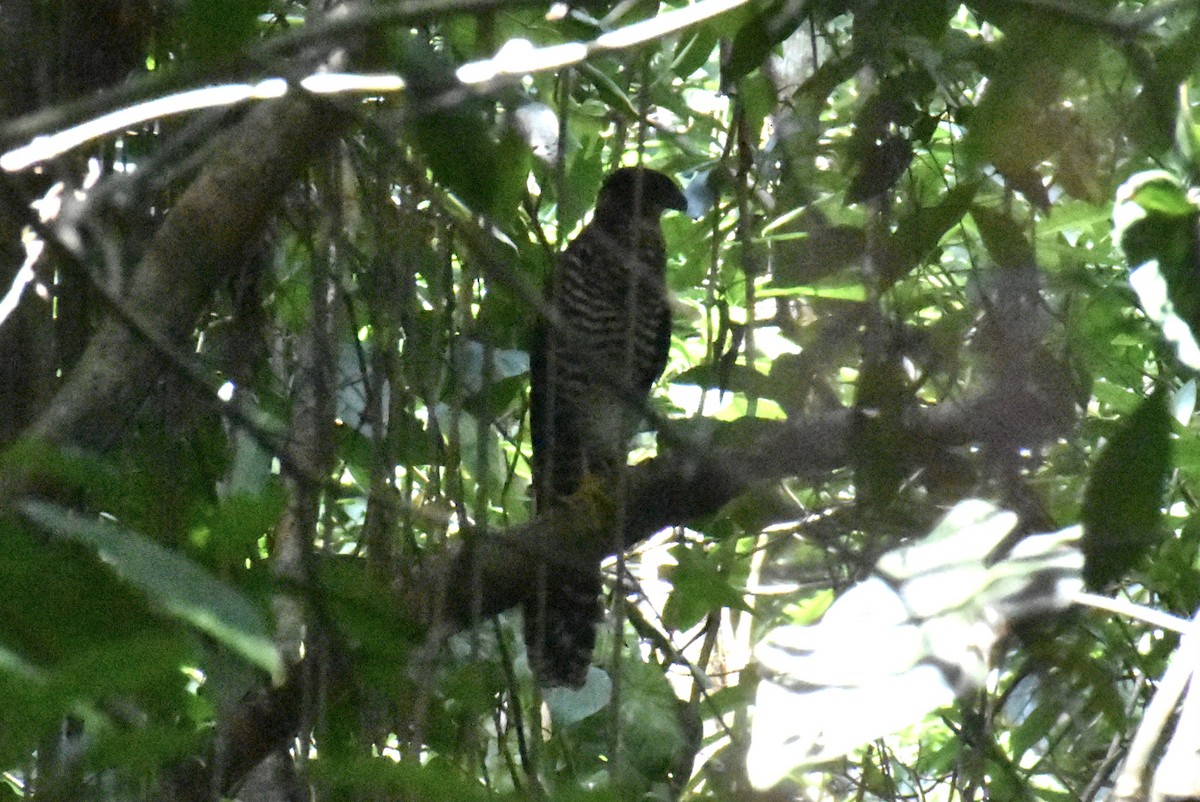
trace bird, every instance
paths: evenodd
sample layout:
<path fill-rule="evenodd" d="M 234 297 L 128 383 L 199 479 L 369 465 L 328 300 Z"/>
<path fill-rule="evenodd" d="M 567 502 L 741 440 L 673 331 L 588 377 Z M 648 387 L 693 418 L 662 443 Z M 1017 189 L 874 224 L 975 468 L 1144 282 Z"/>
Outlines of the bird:
<path fill-rule="evenodd" d="M 537 514 L 553 509 L 577 491 L 586 476 L 613 480 L 627 461 L 629 440 L 636 431 L 652 387 L 666 367 L 670 343 L 671 317 L 666 284 L 666 250 L 660 219 L 665 210 L 686 211 L 687 200 L 673 178 L 645 167 L 622 167 L 611 172 L 601 184 L 592 219 L 557 257 L 548 283 L 546 321 L 535 332 L 531 356 L 531 419 L 533 495 Z M 602 609 L 600 565 L 552 565 L 524 605 L 524 635 L 531 668 L 540 687 L 581 687 L 586 679 Z"/>

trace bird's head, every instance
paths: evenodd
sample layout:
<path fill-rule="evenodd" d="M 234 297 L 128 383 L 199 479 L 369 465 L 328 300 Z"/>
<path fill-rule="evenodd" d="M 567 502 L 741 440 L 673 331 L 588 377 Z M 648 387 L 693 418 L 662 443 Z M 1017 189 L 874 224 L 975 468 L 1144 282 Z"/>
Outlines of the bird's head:
<path fill-rule="evenodd" d="M 610 173 L 602 184 L 597 201 L 596 213 L 598 218 L 621 218 L 628 219 L 634 216 L 653 219 L 656 223 L 658 218 L 665 210 L 686 211 L 687 200 L 675 181 L 665 174 L 648 168 L 624 167 Z"/>

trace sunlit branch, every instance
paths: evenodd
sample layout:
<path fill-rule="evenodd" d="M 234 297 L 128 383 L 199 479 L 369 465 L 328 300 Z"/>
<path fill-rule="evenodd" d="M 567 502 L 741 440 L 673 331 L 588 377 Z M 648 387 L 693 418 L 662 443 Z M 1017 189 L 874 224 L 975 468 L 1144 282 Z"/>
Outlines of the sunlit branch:
<path fill-rule="evenodd" d="M 33 266 L 37 261 L 44 246 L 40 241 L 27 242 L 27 257 L 15 276 L 8 290 L 0 301 L 0 327 L 4 323 L 17 307 L 26 287 L 35 277 Z"/>
<path fill-rule="evenodd" d="M 1192 677 L 1200 651 L 1200 639 L 1191 636 L 1184 638 L 1179 649 L 1174 652 L 1157 686 L 1157 690 L 1147 707 L 1136 732 L 1128 748 L 1126 756 L 1113 787 L 1112 799 L 1122 802 L 1147 799 L 1146 786 L 1149 775 L 1148 768 L 1158 745 L 1182 696 Z M 1194 627 L 1200 620 L 1200 613 L 1190 622 Z"/>
<path fill-rule="evenodd" d="M 36 137 L 28 144 L 0 155 L 0 169 L 11 172 L 18 171 L 61 154 L 89 141 L 153 120 L 202 109 L 233 105 L 244 101 L 280 98 L 288 91 L 288 82 L 282 78 L 270 78 L 257 83 L 226 84 L 196 89 L 165 96 L 114 111 L 51 135 Z M 404 80 L 396 75 L 374 75 L 331 73 L 316 73 L 301 80 L 298 85 L 311 94 L 341 94 L 354 92 L 381 93 L 398 91 L 404 88 Z"/>
<path fill-rule="evenodd" d="M 605 33 L 590 42 L 572 42 L 538 48 L 525 39 L 510 39 L 492 58 L 463 64 L 457 71 L 458 80 L 473 89 L 488 90 L 496 83 L 529 74 L 556 70 L 580 64 L 600 53 L 635 47 L 695 25 L 745 4 L 749 0 L 705 0 L 699 3 Z M 85 143 L 150 121 L 188 112 L 280 97 L 289 91 L 290 81 L 279 76 L 252 83 L 222 84 L 179 92 L 121 108 L 51 134 L 35 137 L 27 144 L 0 154 L 0 170 L 15 172 L 55 157 Z M 401 76 L 394 74 L 314 73 L 296 82 L 299 88 L 311 94 L 386 94 L 404 91 L 406 84 Z"/>
<path fill-rule="evenodd" d="M 1133 603 L 1123 599 L 1108 597 L 1082 591 L 1075 594 L 1072 600 L 1081 605 L 1121 615 L 1138 620 L 1156 627 L 1181 634 L 1193 633 L 1195 626 L 1192 622 L 1164 612 Z"/>
<path fill-rule="evenodd" d="M 466 84 L 483 83 L 502 76 L 517 76 L 576 65 L 601 52 L 632 48 L 674 33 L 724 13 L 745 4 L 749 0 L 706 0 L 698 3 L 605 33 L 588 43 L 573 42 L 537 48 L 526 39 L 510 39 L 493 58 L 463 64 L 457 71 L 458 79 Z"/>

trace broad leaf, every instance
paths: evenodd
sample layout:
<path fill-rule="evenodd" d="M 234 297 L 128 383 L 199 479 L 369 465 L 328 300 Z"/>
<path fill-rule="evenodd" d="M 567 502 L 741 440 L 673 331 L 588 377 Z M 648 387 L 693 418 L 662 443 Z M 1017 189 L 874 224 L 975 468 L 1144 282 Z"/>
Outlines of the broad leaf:
<path fill-rule="evenodd" d="M 671 550 L 677 564 L 664 572 L 672 583 L 673 589 L 663 613 L 663 622 L 667 628 L 679 630 L 688 629 L 701 621 L 708 614 L 723 608 L 736 609 L 749 612 L 749 608 L 743 598 L 742 592 L 732 586 L 728 578 L 719 568 L 716 555 L 695 547 L 679 546 Z"/>
<path fill-rule="evenodd" d="M 766 59 L 771 50 L 794 32 L 809 11 L 805 3 L 776 2 L 769 10 L 755 15 L 744 24 L 734 37 L 729 58 L 723 70 L 722 78 L 726 85 L 730 85 L 759 67 Z"/>
<path fill-rule="evenodd" d="M 758 688 L 747 769 L 752 784 L 759 788 L 772 787 L 796 767 L 829 761 L 877 737 L 919 722 L 927 713 L 986 681 L 990 652 L 1013 620 L 1069 605 L 1081 586 L 1082 555 L 1076 546 L 1079 527 L 1025 538 L 994 564 L 987 559 L 1017 524 L 1017 515 L 973 498 L 956 505 L 925 539 L 882 555 L 875 574 L 838 597 L 816 626 L 784 626 L 772 631 L 755 651 L 764 678 Z"/>
<path fill-rule="evenodd" d="M 59 536 L 73 539 L 94 548 L 100 557 L 115 573 L 144 592 L 167 612 L 215 638 L 277 678 L 282 672 L 282 664 L 265 625 L 261 610 L 230 586 L 215 579 L 187 558 L 139 535 L 102 520 L 81 515 L 47 503 L 30 501 L 22 504 L 22 511 L 34 522 Z"/>
<path fill-rule="evenodd" d="M 1102 588 L 1128 574 L 1163 537 L 1162 505 L 1163 495 L 1171 465 L 1170 417 L 1167 391 L 1159 389 L 1126 418 L 1095 461 L 1085 493 L 1082 511 L 1084 534 L 1082 545 L 1086 558 L 1085 577 L 1090 588 Z"/>
<path fill-rule="evenodd" d="M 1033 248 L 1026 235 L 1027 226 L 1022 225 L 1010 215 L 998 210 L 976 204 L 971 207 L 971 215 L 974 220 L 989 254 L 999 266 L 1020 268 L 1035 264 Z"/>
<path fill-rule="evenodd" d="M 918 266 L 925 257 L 936 248 L 942 237 L 959 222 L 965 213 L 969 210 L 979 185 L 973 181 L 956 185 L 945 193 L 937 204 L 931 207 L 914 209 L 901 219 L 891 239 L 887 241 L 880 259 L 880 274 L 883 287 L 888 287 L 901 279 Z"/>

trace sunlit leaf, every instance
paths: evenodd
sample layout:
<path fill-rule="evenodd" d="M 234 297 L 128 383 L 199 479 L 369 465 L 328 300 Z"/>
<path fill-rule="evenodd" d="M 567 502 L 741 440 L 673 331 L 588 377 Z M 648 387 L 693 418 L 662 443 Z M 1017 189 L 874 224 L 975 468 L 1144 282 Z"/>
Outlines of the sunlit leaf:
<path fill-rule="evenodd" d="M 827 762 L 875 738 L 920 721 L 924 715 L 985 681 L 991 650 L 1012 620 L 1067 606 L 1081 587 L 1082 555 L 1077 547 L 1079 528 L 1027 537 L 994 564 L 986 559 L 1018 522 L 1016 516 L 977 499 L 958 503 L 924 540 L 887 553 L 876 564 L 876 573 L 838 597 L 817 625 L 782 627 L 771 632 L 755 651 L 763 677 L 758 690 L 746 768 L 755 787 L 771 787 L 797 767 Z"/>
<path fill-rule="evenodd" d="M 1147 171 L 1133 176 L 1118 189 L 1118 207 L 1126 203 L 1133 203 L 1149 214 L 1159 213 L 1164 215 L 1176 217 L 1189 217 L 1196 213 L 1196 207 L 1176 178 L 1166 171 Z M 1123 233 L 1129 222 L 1118 222 L 1119 233 Z M 1118 218 L 1123 212 L 1118 208 L 1113 211 Z"/>
<path fill-rule="evenodd" d="M 1195 410 L 1197 397 L 1196 379 L 1190 379 L 1172 395 L 1172 417 L 1182 426 L 1187 426 Z"/>
<path fill-rule="evenodd" d="M 732 586 L 728 577 L 721 571 L 715 554 L 707 554 L 703 550 L 681 546 L 671 550 L 677 564 L 665 570 L 664 575 L 672 581 L 672 593 L 663 612 L 663 624 L 671 629 L 689 629 L 710 613 L 727 607 L 749 612 L 749 608 L 743 598 L 742 592 Z"/>
<path fill-rule="evenodd" d="M 593 715 L 607 707 L 612 698 L 613 688 L 612 680 L 607 672 L 595 666 L 589 666 L 587 676 L 584 683 L 580 688 L 556 687 L 543 690 L 543 698 L 553 719 L 559 726 L 569 726 Z"/>
<path fill-rule="evenodd" d="M 745 765 L 751 784 L 759 789 L 770 788 L 803 764 L 819 764 L 839 757 L 873 739 L 918 722 L 929 712 L 952 701 L 955 695 L 938 669 L 929 664 L 914 667 L 907 675 L 885 677 L 863 689 L 834 688 L 810 693 L 797 693 L 779 684 L 765 681 L 760 684 L 756 699 L 750 750 Z M 841 727 L 832 723 L 842 718 Z M 846 711 L 855 711 L 855 716 L 848 716 Z"/>
<path fill-rule="evenodd" d="M 831 284 L 830 286 L 812 285 L 800 285 L 788 287 L 771 287 L 760 290 L 757 294 L 757 298 L 788 297 L 800 297 L 821 298 L 860 302 L 866 300 L 867 294 L 866 288 L 861 283 L 845 284 Z"/>
<path fill-rule="evenodd" d="M 1171 285 L 1161 269 L 1159 260 L 1151 260 L 1144 263 L 1130 274 L 1129 281 L 1138 296 L 1139 302 L 1149 318 L 1158 324 L 1166 341 L 1174 346 L 1175 354 L 1179 361 L 1193 370 L 1200 370 L 1200 344 L 1189 320 L 1196 320 L 1195 316 L 1182 317 L 1171 297 Z M 1185 302 L 1192 300 L 1185 298 Z"/>

